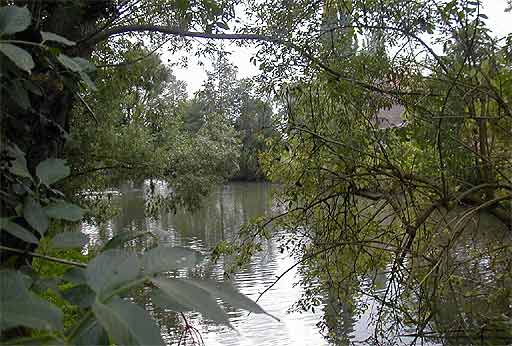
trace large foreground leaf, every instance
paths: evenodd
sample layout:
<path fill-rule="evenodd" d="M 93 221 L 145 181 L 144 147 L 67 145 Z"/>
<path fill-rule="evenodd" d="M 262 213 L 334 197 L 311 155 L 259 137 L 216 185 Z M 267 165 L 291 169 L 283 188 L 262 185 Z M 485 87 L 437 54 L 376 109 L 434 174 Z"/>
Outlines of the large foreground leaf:
<path fill-rule="evenodd" d="M 54 336 L 48 335 L 43 336 L 29 337 L 8 340 L 8 343 L 0 343 L 1 346 L 57 346 L 64 345 L 62 346 L 68 345 L 65 340 L 63 340 Z"/>
<path fill-rule="evenodd" d="M 78 221 L 82 218 L 84 214 L 84 210 L 78 206 L 74 204 L 68 203 L 64 201 L 60 201 L 50 205 L 44 208 L 47 215 L 51 218 L 56 219 L 60 219 L 73 222 Z"/>
<path fill-rule="evenodd" d="M 43 41 L 42 43 L 46 43 L 44 42 L 48 41 L 61 43 L 68 46 L 72 46 L 76 44 L 76 43 L 66 38 L 61 36 L 54 33 L 41 31 L 41 34 Z"/>
<path fill-rule="evenodd" d="M 225 302 L 236 308 L 247 310 L 254 313 L 261 314 L 259 313 L 265 314 L 279 321 L 278 318 L 268 313 L 252 300 L 240 292 L 229 282 L 217 282 L 210 280 L 187 279 L 186 281 L 205 290 L 214 296 L 221 299 Z"/>
<path fill-rule="evenodd" d="M 65 272 L 62 277 L 65 281 L 71 282 L 78 285 L 87 283 L 86 271 L 85 269 L 74 267 L 72 267 Z"/>
<path fill-rule="evenodd" d="M 193 267 L 200 263 L 203 260 L 204 256 L 197 251 L 181 247 L 173 247 L 159 246 L 146 252 L 142 259 L 142 264 L 144 272 L 147 275 L 168 271 L 181 268 L 188 268 Z"/>
<path fill-rule="evenodd" d="M 17 67 L 29 73 L 35 66 L 35 64 L 30 53 L 23 49 L 16 46 L 12 44 L 6 43 L 0 43 L 0 51 L 10 59 L 13 63 L 17 65 Z"/>
<path fill-rule="evenodd" d="M 107 304 L 102 304 L 97 301 L 93 306 L 93 311 L 97 319 L 105 329 L 117 345 L 136 345 L 147 346 L 166 345 L 161 337 L 160 330 L 151 317 L 144 309 L 137 305 L 123 300 L 116 296 L 112 301 Z"/>
<path fill-rule="evenodd" d="M 62 312 L 55 306 L 47 301 L 36 296 L 27 289 L 25 281 L 21 273 L 13 271 L 0 271 L 0 330 L 6 329 L 18 326 L 23 326 L 36 329 L 62 330 Z"/>
<path fill-rule="evenodd" d="M 74 305 L 76 305 L 82 308 L 86 308 L 92 306 L 95 300 L 96 295 L 90 288 L 89 286 L 85 285 L 79 285 L 68 289 L 62 293 L 62 297 Z"/>
<path fill-rule="evenodd" d="M 23 31 L 28 28 L 31 22 L 31 14 L 27 7 L 9 6 L 0 7 L 0 34 L 12 34 Z"/>
<path fill-rule="evenodd" d="M 160 288 L 163 295 L 159 297 L 161 299 L 154 303 L 162 303 L 164 304 L 160 307 L 172 309 L 172 306 L 177 306 L 180 310 L 185 309 L 200 312 L 203 316 L 216 322 L 231 326 L 226 314 L 219 306 L 216 301 L 215 297 L 203 289 L 197 286 L 192 284 L 186 280 L 161 278 L 155 278 L 151 280 L 153 284 Z"/>
<path fill-rule="evenodd" d="M 107 293 L 120 286 L 138 278 L 140 273 L 140 263 L 135 253 L 122 250 L 108 250 L 93 259 L 88 265 L 86 270 L 87 282 L 92 289 L 99 295 Z"/>
<path fill-rule="evenodd" d="M 8 170 L 13 174 L 23 177 L 31 178 L 31 175 L 28 170 L 25 155 L 25 153 L 21 150 L 14 144 L 6 146 L 7 153 L 8 151 L 9 156 L 14 157 L 14 161 L 11 161 L 12 165 Z"/>
<path fill-rule="evenodd" d="M 98 321 L 93 319 L 92 321 L 87 324 L 82 328 L 80 330 L 71 341 L 71 345 L 84 346 L 92 346 L 90 345 L 99 346 L 106 346 L 110 345 L 109 339 L 107 334 L 104 328 L 100 325 Z"/>
<path fill-rule="evenodd" d="M 24 204 L 23 215 L 27 222 L 31 226 L 35 229 L 42 235 L 47 231 L 49 224 L 49 220 L 40 203 L 30 196 L 29 195 L 26 199 Z"/>
<path fill-rule="evenodd" d="M 6 218 L 0 218 L 0 228 L 6 231 L 12 235 L 29 243 L 38 244 L 38 240 L 33 233 L 32 233 L 16 223 Z"/>
<path fill-rule="evenodd" d="M 40 181 L 48 186 L 68 176 L 70 173 L 70 168 L 66 165 L 66 161 L 61 159 L 50 158 L 45 160 L 38 164 L 36 168 L 36 174 Z"/>

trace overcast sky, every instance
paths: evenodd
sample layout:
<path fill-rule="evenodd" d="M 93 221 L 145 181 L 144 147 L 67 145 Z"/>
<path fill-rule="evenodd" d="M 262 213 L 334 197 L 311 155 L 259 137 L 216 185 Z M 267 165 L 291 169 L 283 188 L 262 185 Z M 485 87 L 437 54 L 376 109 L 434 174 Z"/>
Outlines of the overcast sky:
<path fill-rule="evenodd" d="M 483 11 L 488 17 L 487 24 L 496 36 L 503 36 L 512 32 L 512 12 L 505 12 L 506 4 L 506 0 L 483 0 Z M 197 58 L 190 56 L 187 68 L 181 68 L 175 67 L 174 72 L 177 78 L 186 82 L 189 95 L 192 96 L 194 92 L 200 89 L 206 78 L 206 74 L 205 70 L 210 66 L 207 61 L 203 58 L 204 66 L 199 66 Z M 230 56 L 230 60 L 234 65 L 238 67 L 239 74 L 239 78 L 250 77 L 256 75 L 259 71 L 249 60 L 255 53 L 255 49 L 241 48 L 237 47 L 233 44 L 226 44 L 227 49 L 233 53 Z M 163 61 L 167 61 L 167 59 L 176 60 L 176 57 L 168 56 L 163 49 Z"/>

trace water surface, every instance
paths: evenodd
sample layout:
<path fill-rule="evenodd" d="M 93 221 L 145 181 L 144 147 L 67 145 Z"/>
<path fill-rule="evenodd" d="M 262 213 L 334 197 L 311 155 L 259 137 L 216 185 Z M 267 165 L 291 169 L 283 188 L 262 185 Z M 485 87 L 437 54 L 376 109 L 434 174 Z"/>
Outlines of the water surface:
<path fill-rule="evenodd" d="M 91 236 L 93 245 L 100 245 L 122 229 L 135 231 L 148 230 L 159 238 L 161 244 L 178 245 L 193 248 L 207 254 L 220 240 L 233 240 L 242 224 L 257 216 L 268 215 L 272 212 L 271 185 L 263 183 L 231 183 L 221 187 L 205 200 L 202 208 L 194 213 L 180 210 L 175 213 L 162 213 L 156 218 L 149 218 L 144 215 L 144 189 L 134 189 L 128 186 L 122 187 L 115 201 L 120 208 L 120 214 L 103 226 L 83 225 L 83 231 Z M 265 315 L 249 314 L 245 311 L 234 309 L 228 306 L 224 306 L 234 330 L 214 324 L 201 318 L 199 314 L 191 313 L 185 314 L 190 323 L 200 331 L 205 344 L 209 346 L 222 345 L 327 345 L 316 325 L 321 319 L 322 313 L 321 309 L 315 313 L 288 313 L 289 309 L 302 293 L 299 287 L 293 287 L 299 278 L 296 270 L 292 270 L 259 300 L 259 304 L 268 312 L 279 318 L 279 322 Z M 254 300 L 282 273 L 294 264 L 294 260 L 278 251 L 276 243 L 272 240 L 267 242 L 264 250 L 253 257 L 248 266 L 233 277 L 233 283 L 240 291 Z M 164 338 L 170 344 L 177 344 L 183 323 L 180 317 L 172 312 L 155 309 L 153 313 L 160 323 Z M 224 263 L 200 269 L 202 273 L 218 280 L 223 280 Z M 149 310 L 154 310 L 144 291 L 135 299 Z M 142 241 L 132 244 L 140 250 L 150 244 Z"/>

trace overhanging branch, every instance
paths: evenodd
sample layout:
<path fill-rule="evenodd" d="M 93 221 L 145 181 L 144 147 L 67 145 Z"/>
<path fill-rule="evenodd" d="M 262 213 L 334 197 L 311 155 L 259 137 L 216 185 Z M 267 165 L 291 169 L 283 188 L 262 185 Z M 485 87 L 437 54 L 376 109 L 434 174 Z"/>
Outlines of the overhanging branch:
<path fill-rule="evenodd" d="M 95 35 L 85 42 L 89 45 L 93 46 L 113 36 L 129 33 L 160 33 L 180 37 L 200 38 L 209 39 L 235 41 L 255 41 L 272 43 L 287 47 L 297 52 L 312 63 L 315 66 L 326 72 L 337 80 L 353 83 L 367 90 L 393 96 L 425 96 L 425 92 L 421 91 L 401 91 L 384 89 L 369 83 L 353 79 L 342 74 L 328 66 L 301 47 L 289 41 L 276 37 L 258 34 L 228 33 L 210 33 L 184 30 L 176 27 L 146 24 L 119 26 L 107 29 Z M 436 96 L 430 94 L 427 96 Z"/>
<path fill-rule="evenodd" d="M 283 44 L 288 46 L 292 45 L 278 38 L 256 34 L 226 33 L 212 33 L 192 31 L 183 30 L 179 28 L 175 27 L 155 25 L 145 24 L 140 24 L 138 25 L 130 25 L 114 27 L 103 31 L 94 36 L 86 42 L 90 45 L 95 45 L 113 36 L 128 33 L 134 33 L 149 32 L 166 34 L 181 37 L 202 38 L 209 39 L 238 41 L 242 40 L 247 41 L 260 41 Z"/>

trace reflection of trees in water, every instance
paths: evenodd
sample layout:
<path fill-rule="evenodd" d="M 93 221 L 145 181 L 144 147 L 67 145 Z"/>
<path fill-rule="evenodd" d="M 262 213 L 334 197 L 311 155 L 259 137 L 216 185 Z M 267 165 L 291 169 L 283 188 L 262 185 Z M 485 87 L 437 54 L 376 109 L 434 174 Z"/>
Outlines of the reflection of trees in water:
<path fill-rule="evenodd" d="M 447 247 L 451 240 L 450 248 L 439 261 L 440 270 L 438 276 L 442 275 L 449 278 L 447 283 L 432 300 L 431 308 L 433 312 L 433 329 L 441 334 L 449 345 L 473 344 L 478 345 L 503 345 L 512 343 L 512 238 L 506 227 L 490 215 L 482 213 L 467 223 L 457 240 L 441 239 Z M 427 281 L 429 289 L 433 290 L 435 277 Z M 453 220 L 457 217 L 448 215 L 449 220 Z"/>
<path fill-rule="evenodd" d="M 404 344 L 445 345 L 512 345 L 512 237 L 506 227 L 497 219 L 487 213 L 480 213 L 464 222 L 459 222 L 461 209 L 447 214 L 439 215 L 438 223 L 431 226 L 425 249 L 416 249 L 413 254 L 422 252 L 422 256 L 408 257 L 399 273 L 393 266 L 393 261 L 385 262 L 378 271 L 369 272 L 367 268 L 379 268 L 379 261 L 368 247 L 366 254 L 355 252 L 353 247 L 347 246 L 326 253 L 304 264 L 302 271 L 306 287 L 313 292 L 305 295 L 302 307 L 308 308 L 314 297 L 323 296 L 324 310 L 324 333 L 332 343 L 339 345 L 359 344 L 364 345 Z M 362 337 L 361 328 L 366 328 L 367 340 L 360 343 Z M 316 277 L 321 277 L 320 283 L 313 283 Z M 358 334 L 357 342 L 350 338 Z"/>
<path fill-rule="evenodd" d="M 161 210 L 157 218 L 148 218 L 145 213 L 145 195 L 142 188 L 135 190 L 128 186 L 123 187 L 121 196 L 115 200 L 121 212 L 112 220 L 112 233 L 123 231 L 149 231 L 160 238 L 160 243 L 166 243 L 172 246 L 188 246 L 207 253 L 220 241 L 225 239 L 230 240 L 236 237 L 241 225 L 254 217 L 264 215 L 269 212 L 271 203 L 270 184 L 233 183 L 221 187 L 204 201 L 202 208 L 194 212 L 182 209 L 172 213 Z M 251 282 L 263 282 L 271 280 L 276 275 L 277 267 L 273 262 L 276 255 L 273 243 L 269 242 L 267 251 L 257 255 L 236 277 L 251 286 Z M 175 340 L 180 335 L 183 324 L 178 314 L 158 308 L 153 308 L 149 289 L 141 288 L 134 292 L 133 299 L 153 314 L 160 325 L 163 335 Z M 222 260 L 217 264 L 208 264 L 191 270 L 170 272 L 169 275 L 184 277 L 209 277 L 223 281 L 224 261 Z M 154 241 L 149 236 L 131 240 L 127 246 L 140 251 L 154 246 Z M 203 329 L 218 328 L 212 323 L 201 319 L 199 315 L 194 313 L 186 313 L 187 317 L 194 321 L 195 325 L 201 325 Z M 246 314 L 245 313 L 224 304 L 223 308 L 234 322 Z M 113 235 L 107 232 L 97 235 L 103 244 Z M 101 232 L 101 226 L 96 230 Z"/>

